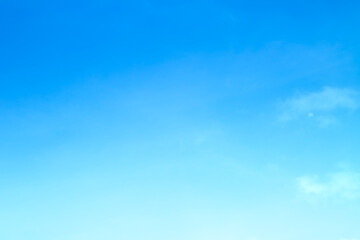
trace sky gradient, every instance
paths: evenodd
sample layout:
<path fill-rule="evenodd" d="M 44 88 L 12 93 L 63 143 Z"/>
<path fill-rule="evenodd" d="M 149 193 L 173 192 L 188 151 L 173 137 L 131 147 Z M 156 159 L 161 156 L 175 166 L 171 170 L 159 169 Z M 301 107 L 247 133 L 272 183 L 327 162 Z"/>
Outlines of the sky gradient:
<path fill-rule="evenodd" d="M 170 1 L 141 0 L 127 1 L 100 0 L 84 1 L 0 1 L 0 239 L 13 240 L 302 240 L 360 240 L 360 206 L 360 70 L 360 5 L 354 1 Z"/>

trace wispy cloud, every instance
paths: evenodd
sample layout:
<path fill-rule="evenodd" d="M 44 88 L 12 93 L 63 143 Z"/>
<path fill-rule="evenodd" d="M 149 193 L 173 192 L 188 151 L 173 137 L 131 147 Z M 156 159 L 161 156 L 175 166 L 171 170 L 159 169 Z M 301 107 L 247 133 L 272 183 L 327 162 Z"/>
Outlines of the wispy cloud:
<path fill-rule="evenodd" d="M 335 112 L 342 110 L 351 111 L 355 110 L 359 107 L 358 98 L 358 93 L 355 89 L 344 88 L 324 87 L 321 91 L 313 92 L 295 96 L 284 101 L 282 105 L 282 112 L 279 118 L 280 121 L 288 121 L 297 119 L 302 118 L 310 118 L 316 120 L 320 124 L 325 126 L 334 123 L 336 120 Z"/>
<path fill-rule="evenodd" d="M 336 172 L 338 173 L 331 174 L 324 178 L 320 178 L 320 177 L 316 175 L 310 176 L 303 176 L 297 179 L 298 188 L 301 193 L 309 196 L 313 196 L 325 198 L 335 198 L 352 199 L 356 199 L 360 197 L 360 174 L 353 172 Z"/>

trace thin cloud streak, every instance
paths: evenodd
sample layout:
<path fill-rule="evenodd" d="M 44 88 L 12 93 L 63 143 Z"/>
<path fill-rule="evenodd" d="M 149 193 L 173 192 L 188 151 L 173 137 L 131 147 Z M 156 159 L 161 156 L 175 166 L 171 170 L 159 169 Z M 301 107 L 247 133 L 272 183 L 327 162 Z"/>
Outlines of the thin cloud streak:
<path fill-rule="evenodd" d="M 324 198 L 338 198 L 350 200 L 358 199 L 360 196 L 360 174 L 355 172 L 339 172 L 331 174 L 326 178 L 321 178 L 316 175 L 298 177 L 297 182 L 298 188 L 301 193 L 307 196 L 310 196 Z"/>
<path fill-rule="evenodd" d="M 301 95 L 295 96 L 284 101 L 282 105 L 282 111 L 278 119 L 282 122 L 286 122 L 303 118 L 313 119 L 317 121 L 321 126 L 326 126 L 332 124 L 336 122 L 336 115 L 335 117 L 337 111 L 353 111 L 357 110 L 359 106 L 358 95 L 358 91 L 348 88 L 344 88 L 324 87 L 321 91 L 313 92 Z"/>

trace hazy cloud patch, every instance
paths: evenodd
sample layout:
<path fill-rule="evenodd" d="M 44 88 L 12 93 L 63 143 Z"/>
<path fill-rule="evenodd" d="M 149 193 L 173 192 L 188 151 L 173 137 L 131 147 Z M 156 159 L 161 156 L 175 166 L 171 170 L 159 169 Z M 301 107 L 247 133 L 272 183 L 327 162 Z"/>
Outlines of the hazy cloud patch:
<path fill-rule="evenodd" d="M 358 95 L 358 91 L 354 90 L 355 89 L 344 88 L 324 87 L 322 90 L 303 94 L 292 97 L 286 100 L 282 104 L 282 110 L 278 120 L 285 122 L 298 119 L 309 119 L 317 121 L 319 125 L 324 126 L 330 125 L 336 122 L 337 118 L 336 117 L 338 111 L 352 111 L 357 110 L 359 106 Z"/>
<path fill-rule="evenodd" d="M 297 178 L 297 184 L 300 192 L 305 195 L 310 196 L 326 198 L 331 198 L 354 199 L 358 199 L 360 196 L 360 174 L 355 172 L 338 172 L 329 175 L 325 177 L 320 177 L 316 175 L 304 176 Z"/>

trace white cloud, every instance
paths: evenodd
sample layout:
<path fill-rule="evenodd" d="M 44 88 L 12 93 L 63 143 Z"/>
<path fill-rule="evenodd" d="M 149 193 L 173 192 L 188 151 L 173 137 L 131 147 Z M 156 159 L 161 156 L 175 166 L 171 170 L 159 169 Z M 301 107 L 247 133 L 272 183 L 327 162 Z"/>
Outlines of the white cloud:
<path fill-rule="evenodd" d="M 331 197 L 332 198 L 355 199 L 360 198 L 360 174 L 353 172 L 339 172 L 337 173 L 331 174 L 326 177 L 321 179 L 319 176 L 303 176 L 297 179 L 298 186 L 301 193 L 306 195 L 327 198 Z"/>
<path fill-rule="evenodd" d="M 358 92 L 352 89 L 344 88 L 324 87 L 321 91 L 313 92 L 292 97 L 288 99 L 284 102 L 282 106 L 283 110 L 280 116 L 280 121 L 287 121 L 296 119 L 301 118 L 310 118 L 316 120 L 320 125 L 325 126 L 329 125 L 336 122 L 335 112 L 341 110 L 346 110 L 348 111 L 355 110 L 359 107 L 358 100 Z"/>

